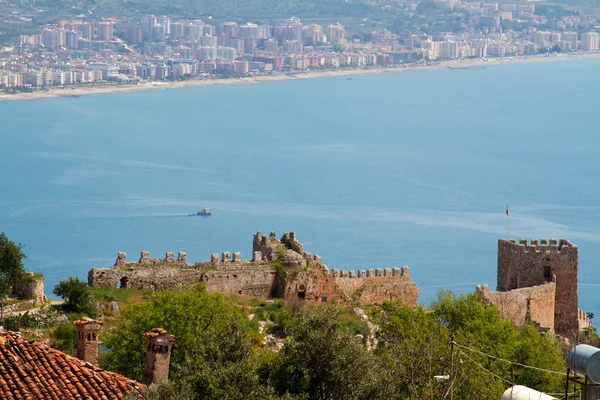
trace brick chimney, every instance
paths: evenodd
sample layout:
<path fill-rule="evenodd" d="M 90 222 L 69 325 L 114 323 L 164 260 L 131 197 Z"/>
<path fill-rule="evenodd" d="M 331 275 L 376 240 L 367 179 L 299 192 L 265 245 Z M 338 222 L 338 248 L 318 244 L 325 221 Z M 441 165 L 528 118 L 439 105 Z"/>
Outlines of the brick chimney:
<path fill-rule="evenodd" d="M 78 334 L 77 337 L 77 346 L 76 357 L 93 365 L 98 366 L 98 333 L 103 323 L 84 316 L 83 318 L 74 322 Z"/>
<path fill-rule="evenodd" d="M 144 334 L 148 342 L 146 358 L 142 383 L 149 385 L 168 379 L 169 371 L 170 358 L 173 346 L 177 338 L 164 329 L 160 328 L 155 328 Z"/>

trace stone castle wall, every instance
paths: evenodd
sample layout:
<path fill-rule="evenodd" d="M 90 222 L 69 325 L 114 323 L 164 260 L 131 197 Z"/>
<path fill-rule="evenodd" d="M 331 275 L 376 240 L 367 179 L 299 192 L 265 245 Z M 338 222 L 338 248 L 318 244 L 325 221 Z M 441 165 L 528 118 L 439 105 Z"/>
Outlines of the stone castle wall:
<path fill-rule="evenodd" d="M 243 260 L 240 252 L 225 252 L 211 255 L 210 261 L 200 261 L 192 264 L 187 262 L 186 254 L 180 251 L 176 259 L 174 253 L 166 253 L 165 258 L 151 258 L 149 252 L 143 250 L 137 262 L 127 262 L 125 253 L 118 253 L 114 268 L 92 268 L 88 274 L 88 285 L 93 286 L 104 286 L 156 290 L 181 287 L 194 282 L 203 282 L 209 291 L 227 294 L 257 297 L 283 297 L 287 299 L 299 299 L 311 302 L 338 301 L 345 302 L 354 300 L 360 304 L 379 304 L 386 300 L 405 299 L 414 305 L 418 296 L 418 288 L 410 279 L 408 267 L 352 271 L 329 270 L 318 255 L 311 257 L 297 240 L 294 232 L 285 233 L 278 241 L 273 231 L 268 237 L 259 232 L 253 236 L 253 260 Z M 277 265 L 285 266 L 285 271 L 279 270 Z"/>
<path fill-rule="evenodd" d="M 34 277 L 33 273 L 28 272 L 28 280 L 21 281 L 14 284 L 13 288 L 13 292 L 18 293 L 22 293 L 25 299 L 30 299 L 34 300 L 37 304 L 41 304 L 45 301 L 44 286 L 44 277 Z"/>
<path fill-rule="evenodd" d="M 577 283 L 578 269 L 578 247 L 565 239 L 550 239 L 532 240 L 529 244 L 526 239 L 521 239 L 518 244 L 515 240 L 500 239 L 498 243 L 498 269 L 497 290 L 502 292 L 529 287 L 542 285 L 555 279 L 556 285 L 554 327 L 557 333 L 569 334 L 579 330 Z"/>
<path fill-rule="evenodd" d="M 357 305 L 380 305 L 386 301 L 393 301 L 400 298 L 405 303 L 414 306 L 416 306 L 419 294 L 417 285 L 413 282 L 400 282 L 398 283 L 380 283 L 367 285 L 360 289 L 356 301 Z"/>
<path fill-rule="evenodd" d="M 355 293 L 362 287 L 366 285 L 389 283 L 394 283 L 411 282 L 407 265 L 400 268 L 399 267 L 382 269 L 381 268 L 365 270 L 351 271 L 339 271 L 336 269 L 332 269 L 331 273 L 336 279 L 337 284 L 347 293 Z"/>
<path fill-rule="evenodd" d="M 230 294 L 240 294 L 264 297 L 269 296 L 273 280 L 273 270 L 263 261 L 261 256 L 256 254 L 253 260 L 242 260 L 240 252 L 223 252 L 220 257 L 216 254 L 211 254 L 211 261 L 203 261 L 192 264 L 187 264 L 185 253 L 179 252 L 178 258 L 174 259 L 174 253 L 167 252 L 165 258 L 151 258 L 149 252 L 142 251 L 139 260 L 135 262 L 127 262 L 125 252 L 119 252 L 113 268 L 92 268 L 88 273 L 88 285 L 93 286 L 105 286 L 126 288 L 159 290 L 182 287 L 195 282 L 202 282 L 206 284 L 208 290 Z"/>
<path fill-rule="evenodd" d="M 205 272 L 203 279 L 208 291 L 222 293 L 228 295 L 239 295 L 251 297 L 262 297 L 266 298 L 271 297 L 273 291 L 276 290 L 277 278 L 275 271 L 268 266 L 262 266 L 250 268 L 237 266 L 232 265 L 224 268 Z"/>
<path fill-rule="evenodd" d="M 476 292 L 483 301 L 495 306 L 514 324 L 518 326 L 523 326 L 528 318 L 532 321 L 537 322 L 542 329 L 554 330 L 555 322 L 554 316 L 555 306 L 555 298 L 556 286 L 555 281 L 541 285 L 517 289 L 505 292 L 489 291 L 488 285 L 477 285 Z"/>

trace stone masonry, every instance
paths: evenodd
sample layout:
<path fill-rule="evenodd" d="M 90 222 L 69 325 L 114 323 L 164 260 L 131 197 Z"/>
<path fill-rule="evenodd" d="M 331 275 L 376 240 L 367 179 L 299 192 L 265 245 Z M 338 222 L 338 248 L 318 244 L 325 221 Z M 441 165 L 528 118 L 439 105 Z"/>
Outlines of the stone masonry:
<path fill-rule="evenodd" d="M 498 244 L 497 292 L 489 292 L 486 285 L 478 286 L 477 291 L 482 298 L 495 305 L 505 304 L 501 308 L 507 317 L 517 324 L 521 324 L 527 312 L 531 319 L 539 323 L 541 327 L 552 329 L 560 334 L 569 335 L 589 326 L 589 322 L 582 311 L 578 309 L 578 247 L 565 239 L 548 239 L 532 239 L 530 243 L 526 239 L 514 240 L 499 239 Z"/>
<path fill-rule="evenodd" d="M 312 303 L 334 301 L 361 304 L 380 304 L 384 301 L 400 299 L 409 304 L 416 305 L 419 290 L 410 278 L 407 267 L 351 271 L 334 269 L 330 271 L 318 255 L 308 253 L 297 239 L 295 232 L 286 232 L 279 240 L 273 231 L 268 237 L 258 232 L 253 239 L 252 260 L 242 260 L 241 253 L 224 252 L 211 255 L 210 261 L 202 261 L 191 264 L 187 262 L 186 253 L 180 252 L 176 258 L 173 253 L 166 253 L 165 258 L 151 258 L 149 252 L 142 251 L 138 262 L 127 262 L 126 253 L 120 252 L 113 268 L 92 268 L 88 274 L 88 285 L 93 286 L 105 286 L 156 290 L 181 287 L 194 282 L 202 282 L 212 292 L 253 297 L 282 297 L 289 300 L 296 299 Z"/>
<path fill-rule="evenodd" d="M 554 330 L 555 320 L 554 321 L 555 299 L 555 294 L 556 286 L 555 282 L 551 282 L 542 285 L 512 290 L 505 292 L 490 292 L 487 284 L 476 286 L 476 293 L 485 301 L 494 305 L 516 326 L 523 326 L 527 320 L 537 323 L 542 330 Z"/>
<path fill-rule="evenodd" d="M 26 272 L 26 279 L 16 282 L 13 288 L 13 292 L 17 293 L 21 293 L 25 299 L 33 299 L 37 305 L 43 304 L 45 300 L 44 289 L 44 276 L 36 276 L 31 272 Z"/>

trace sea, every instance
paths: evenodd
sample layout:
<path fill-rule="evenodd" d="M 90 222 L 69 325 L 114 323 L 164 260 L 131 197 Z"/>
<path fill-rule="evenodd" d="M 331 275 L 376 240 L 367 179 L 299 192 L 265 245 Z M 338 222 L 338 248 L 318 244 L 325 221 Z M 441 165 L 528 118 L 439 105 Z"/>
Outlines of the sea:
<path fill-rule="evenodd" d="M 600 145 L 598 104 L 600 59 L 578 60 L 487 65 L 482 69 L 430 69 L 344 77 L 329 77 L 234 85 L 210 85 L 175 89 L 0 102 L 0 230 L 25 247 L 25 268 L 45 274 L 47 296 L 59 281 L 73 275 L 85 280 L 91 267 L 112 267 L 119 251 L 126 251 L 128 260 L 138 260 L 141 250 L 149 250 L 152 257 L 164 257 L 166 252 L 186 251 L 189 261 L 209 260 L 211 253 L 240 250 L 243 258 L 251 258 L 253 233 L 295 231 L 308 252 L 320 255 L 329 268 L 350 270 L 407 266 L 420 291 L 419 303 L 429 305 L 443 288 L 459 294 L 474 292 L 476 285 L 486 283 L 496 289 L 497 241 L 502 237 L 568 238 L 579 247 L 579 304 L 582 309 L 600 315 Z M 210 217 L 188 216 L 204 206 L 213 209 Z M 510 222 L 505 212 L 508 202 Z"/>

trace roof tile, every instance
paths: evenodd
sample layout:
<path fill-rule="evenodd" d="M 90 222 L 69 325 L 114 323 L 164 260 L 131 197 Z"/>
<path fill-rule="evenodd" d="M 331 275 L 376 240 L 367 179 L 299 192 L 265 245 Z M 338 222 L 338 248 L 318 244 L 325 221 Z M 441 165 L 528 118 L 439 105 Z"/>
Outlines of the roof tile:
<path fill-rule="evenodd" d="M 60 400 L 103 399 L 119 399 L 130 393 L 139 393 L 140 384 L 121 375 L 106 371 L 87 363 L 83 363 L 76 358 L 32 340 L 22 338 L 19 333 L 0 330 L 0 398 L 19 400 L 53 399 Z"/>

